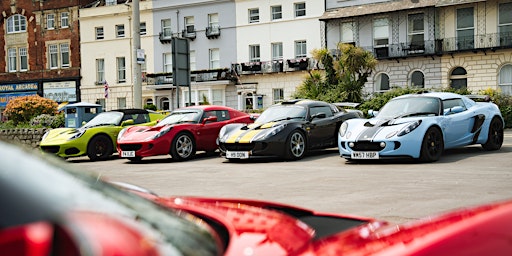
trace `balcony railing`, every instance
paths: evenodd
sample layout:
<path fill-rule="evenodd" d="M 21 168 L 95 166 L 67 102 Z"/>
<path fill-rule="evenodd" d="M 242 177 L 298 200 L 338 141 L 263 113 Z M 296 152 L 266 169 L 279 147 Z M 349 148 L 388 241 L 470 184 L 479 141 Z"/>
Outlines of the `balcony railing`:
<path fill-rule="evenodd" d="M 408 43 L 390 44 L 382 46 L 362 46 L 360 47 L 371 52 L 378 59 L 390 59 L 403 58 L 415 56 L 429 56 L 440 55 L 448 53 L 485 50 L 494 50 L 506 48 L 512 48 L 512 33 L 494 33 L 492 34 L 479 35 L 468 37 L 450 38 L 412 42 Z"/>
<path fill-rule="evenodd" d="M 232 64 L 232 69 L 236 70 L 237 74 L 244 74 L 242 75 L 251 74 L 272 73 L 285 72 L 289 72 L 294 71 L 314 69 L 316 67 L 316 63 L 313 59 L 307 58 L 297 58 L 299 59 L 276 60 L 260 62 L 254 62 L 236 63 Z"/>
<path fill-rule="evenodd" d="M 206 28 L 206 32 L 205 33 L 207 37 L 208 38 L 210 39 L 219 37 L 220 35 L 220 27 L 218 26 L 210 26 Z"/>
<path fill-rule="evenodd" d="M 159 35 L 159 39 L 161 43 L 171 43 L 172 39 L 172 33 L 171 33 L 168 35 L 166 35 L 162 32 L 160 32 Z"/>
<path fill-rule="evenodd" d="M 210 81 L 229 80 L 236 79 L 232 74 L 231 70 L 227 68 L 219 68 L 221 69 L 201 70 L 197 70 L 191 71 L 191 82 L 203 82 Z M 173 84 L 173 73 L 155 73 L 153 74 L 146 74 L 147 80 L 147 85 L 154 85 Z"/>

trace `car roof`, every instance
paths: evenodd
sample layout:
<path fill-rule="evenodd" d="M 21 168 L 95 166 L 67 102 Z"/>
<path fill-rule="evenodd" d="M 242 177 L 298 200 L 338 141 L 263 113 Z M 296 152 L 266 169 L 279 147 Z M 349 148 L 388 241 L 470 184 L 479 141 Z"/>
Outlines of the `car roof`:
<path fill-rule="evenodd" d="M 194 109 L 206 111 L 214 109 L 217 110 L 221 109 L 222 110 L 231 110 L 233 109 L 225 106 L 219 105 L 193 105 L 195 106 L 190 106 L 177 109 L 178 111 L 181 110 Z"/>
<path fill-rule="evenodd" d="M 148 114 L 149 112 L 147 110 L 143 109 L 115 109 L 117 110 L 112 110 L 107 112 L 121 112 L 125 114 Z"/>
<path fill-rule="evenodd" d="M 292 99 L 290 100 L 286 100 L 276 104 L 274 105 L 303 105 L 308 106 L 321 104 L 324 105 L 329 105 L 329 103 L 321 101 L 316 100 L 304 99 Z"/>
<path fill-rule="evenodd" d="M 442 100 L 458 98 L 462 98 L 462 95 L 454 93 L 448 92 L 419 92 L 421 93 L 412 94 L 408 94 L 399 96 L 394 99 L 413 97 L 433 97 L 438 98 Z"/>

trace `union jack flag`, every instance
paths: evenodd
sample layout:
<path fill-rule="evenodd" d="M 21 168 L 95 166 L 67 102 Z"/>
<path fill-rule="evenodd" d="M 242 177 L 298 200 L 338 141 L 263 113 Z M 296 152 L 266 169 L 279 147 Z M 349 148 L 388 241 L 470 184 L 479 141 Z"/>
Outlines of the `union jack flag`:
<path fill-rule="evenodd" d="M 104 97 L 107 98 L 109 97 L 109 86 L 107 81 L 104 81 Z"/>

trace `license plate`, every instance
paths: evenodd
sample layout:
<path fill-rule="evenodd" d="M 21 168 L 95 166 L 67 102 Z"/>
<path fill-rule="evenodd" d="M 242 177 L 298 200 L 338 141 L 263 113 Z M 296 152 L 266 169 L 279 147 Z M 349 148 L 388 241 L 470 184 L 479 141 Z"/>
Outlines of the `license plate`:
<path fill-rule="evenodd" d="M 121 157 L 135 157 L 136 155 L 135 156 L 135 151 L 122 151 L 121 153 Z"/>
<path fill-rule="evenodd" d="M 226 158 L 243 159 L 249 158 L 249 152 L 247 151 L 227 151 L 226 154 Z"/>
<path fill-rule="evenodd" d="M 379 159 L 379 153 L 377 152 L 352 152 L 351 154 L 351 158 L 354 159 Z"/>

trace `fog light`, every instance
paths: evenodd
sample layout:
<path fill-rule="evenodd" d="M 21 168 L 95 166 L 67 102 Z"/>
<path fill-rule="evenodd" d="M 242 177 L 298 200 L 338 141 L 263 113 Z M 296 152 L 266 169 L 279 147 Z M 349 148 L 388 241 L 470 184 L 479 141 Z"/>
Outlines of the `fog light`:
<path fill-rule="evenodd" d="M 385 148 L 386 144 L 385 142 L 380 142 L 380 146 L 381 148 Z"/>
<path fill-rule="evenodd" d="M 353 142 L 349 142 L 349 144 L 348 144 L 350 148 L 353 148 L 354 147 L 354 143 Z"/>

